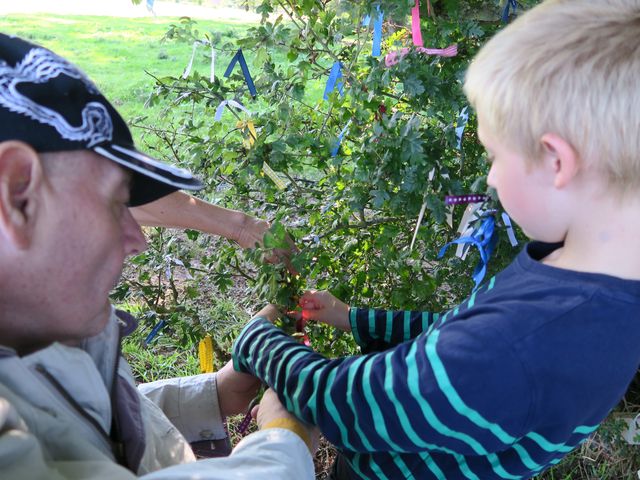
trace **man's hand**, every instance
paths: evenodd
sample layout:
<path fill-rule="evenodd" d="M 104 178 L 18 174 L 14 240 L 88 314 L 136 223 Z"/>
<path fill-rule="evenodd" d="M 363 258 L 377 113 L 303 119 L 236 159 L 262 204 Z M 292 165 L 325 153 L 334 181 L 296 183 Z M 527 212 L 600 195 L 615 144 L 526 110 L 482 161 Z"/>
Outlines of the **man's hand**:
<path fill-rule="evenodd" d="M 219 405 L 223 418 L 228 416 L 246 412 L 251 401 L 257 394 L 261 385 L 261 381 L 251 375 L 235 371 L 231 360 L 223 368 L 218 371 L 216 379 Z"/>
<path fill-rule="evenodd" d="M 257 408 L 257 419 L 258 427 L 261 429 L 276 420 L 285 419 L 295 422 L 297 428 L 301 428 L 301 432 L 308 437 L 302 439 L 307 442 L 312 455 L 314 454 L 318 447 L 319 433 L 318 429 L 302 422 L 295 417 L 285 409 L 279 400 L 275 392 L 271 389 L 267 389 L 264 394 L 260 403 L 251 413 L 255 417 Z"/>
<path fill-rule="evenodd" d="M 269 304 L 255 314 L 254 314 L 252 318 L 259 317 L 266 318 L 269 322 L 273 323 L 279 318 L 283 316 L 282 312 L 273 304 Z"/>
<path fill-rule="evenodd" d="M 241 220 L 233 236 L 238 245 L 243 248 L 255 248 L 257 244 L 262 247 L 264 234 L 270 228 L 270 224 L 267 221 L 244 214 L 242 214 Z"/>
<path fill-rule="evenodd" d="M 299 304 L 302 308 L 301 318 L 305 321 L 311 320 L 324 323 L 345 331 L 351 331 L 351 326 L 349 320 L 349 306 L 335 297 L 327 291 L 318 291 L 312 290 L 304 293 L 299 300 Z"/>

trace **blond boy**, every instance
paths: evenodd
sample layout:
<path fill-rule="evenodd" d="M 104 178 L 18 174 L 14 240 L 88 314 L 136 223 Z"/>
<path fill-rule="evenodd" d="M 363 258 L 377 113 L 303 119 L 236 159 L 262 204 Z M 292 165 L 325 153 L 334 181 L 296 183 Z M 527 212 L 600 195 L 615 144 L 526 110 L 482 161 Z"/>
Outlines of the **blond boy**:
<path fill-rule="evenodd" d="M 236 369 L 258 375 L 275 390 L 289 410 L 301 419 L 314 424 L 341 450 L 348 465 L 335 470 L 331 478 L 510 479 L 530 478 L 557 463 L 591 434 L 619 401 L 640 364 L 640 253 L 638 249 L 640 198 L 640 0 L 551 0 L 533 9 L 495 36 L 482 50 L 469 68 L 465 90 L 478 115 L 480 138 L 491 160 L 488 183 L 496 189 L 503 206 L 532 240 L 510 266 L 490 280 L 461 305 L 441 315 L 424 312 L 392 312 L 351 308 L 326 292 L 308 292 L 301 300 L 304 316 L 351 331 L 364 351 L 379 350 L 365 355 L 329 360 L 288 339 L 268 322 L 273 313 L 254 319 L 245 329 L 233 349 Z"/>

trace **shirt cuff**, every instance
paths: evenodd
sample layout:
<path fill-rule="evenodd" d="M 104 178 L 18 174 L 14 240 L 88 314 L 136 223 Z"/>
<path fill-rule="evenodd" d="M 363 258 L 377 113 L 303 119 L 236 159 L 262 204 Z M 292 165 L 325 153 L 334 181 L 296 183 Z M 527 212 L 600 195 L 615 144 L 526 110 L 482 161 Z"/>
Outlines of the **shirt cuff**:
<path fill-rule="evenodd" d="M 140 391 L 162 409 L 167 417 L 189 442 L 204 440 L 222 439 L 227 436 L 218 401 L 216 374 L 202 374 L 192 376 L 169 379 L 143 384 L 139 386 Z"/>

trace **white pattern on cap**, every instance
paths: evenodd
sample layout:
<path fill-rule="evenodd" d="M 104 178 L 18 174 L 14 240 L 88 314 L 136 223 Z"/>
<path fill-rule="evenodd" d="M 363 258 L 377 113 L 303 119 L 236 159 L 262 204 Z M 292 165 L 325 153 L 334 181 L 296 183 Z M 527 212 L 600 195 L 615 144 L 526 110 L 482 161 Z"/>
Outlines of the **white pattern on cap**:
<path fill-rule="evenodd" d="M 96 87 L 76 68 L 70 63 L 46 49 L 40 48 L 34 48 L 27 53 L 22 61 L 11 67 L 5 61 L 0 61 L 0 104 L 12 112 L 24 115 L 41 123 L 52 126 L 63 138 L 74 141 L 87 141 L 87 148 L 105 141 L 111 141 L 113 133 L 113 126 L 111 118 L 105 106 L 98 102 L 88 102 L 82 110 L 82 125 L 75 127 L 69 124 L 63 116 L 58 112 L 39 104 L 17 91 L 17 85 L 24 83 L 42 84 L 62 74 L 82 81 L 91 93 L 98 93 Z"/>

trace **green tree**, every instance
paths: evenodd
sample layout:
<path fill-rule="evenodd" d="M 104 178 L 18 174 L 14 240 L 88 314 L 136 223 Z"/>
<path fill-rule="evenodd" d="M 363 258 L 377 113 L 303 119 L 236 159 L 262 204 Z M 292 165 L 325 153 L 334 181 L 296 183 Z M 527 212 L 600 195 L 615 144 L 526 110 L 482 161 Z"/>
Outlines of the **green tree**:
<path fill-rule="evenodd" d="M 246 255 L 223 242 L 211 254 L 201 255 L 186 243 L 176 257 L 195 278 L 181 298 L 175 287 L 162 297 L 167 304 L 182 303 L 180 313 L 198 317 L 196 310 L 184 311 L 184 300 L 190 301 L 209 284 L 222 291 L 231 286 L 234 275 L 249 282 L 253 301 L 270 301 L 291 306 L 293 297 L 304 287 L 331 290 L 336 296 L 354 304 L 441 310 L 467 296 L 474 286 L 470 275 L 479 256 L 473 249 L 464 262 L 450 253 L 438 260 L 439 248 L 459 235 L 456 230 L 465 207 L 445 207 L 445 195 L 486 192 L 484 151 L 477 142 L 473 112 L 460 142 L 455 129 L 462 126 L 460 113 L 467 105 L 461 87 L 466 66 L 483 42 L 501 26 L 502 7 L 495 2 L 435 0 L 422 6 L 422 34 L 426 47 L 440 49 L 457 44 L 457 55 L 450 58 L 422 53 L 411 45 L 411 1 L 356 2 L 263 0 L 257 7 L 263 21 L 234 43 L 221 44 L 214 32 L 199 33 L 197 22 L 184 18 L 167 32 L 167 40 L 197 42 L 227 53 L 243 48 L 257 89 L 254 99 L 238 66 L 228 78 L 219 76 L 213 79 L 194 70 L 188 77 L 159 78 L 152 100 L 187 113 L 170 116 L 163 138 L 176 158 L 205 178 L 208 188 L 203 195 L 223 205 L 257 213 L 276 222 L 265 247 L 278 247 L 284 240 L 284 226 L 301 250 L 293 261 L 299 276 L 293 276 L 280 266 L 261 264 L 260 250 Z M 489 274 L 505 265 L 515 253 L 498 221 L 498 244 L 491 260 Z M 374 22 L 383 11 L 382 56 L 372 57 L 372 31 L 362 20 L 368 14 Z M 340 62 L 342 89 L 334 88 L 324 100 L 322 93 L 332 68 Z M 222 100 L 237 100 L 252 112 L 251 116 L 228 105 L 221 121 L 211 121 Z M 409 46 L 409 52 L 394 65 L 385 66 L 385 55 Z M 157 277 L 168 254 L 157 253 L 155 264 L 148 253 L 140 265 L 154 263 Z M 192 231 L 189 235 L 207 249 L 206 241 Z M 170 276 L 153 284 L 160 289 Z M 210 55 L 211 48 L 201 48 L 199 54 Z M 142 278 L 141 285 L 148 285 L 150 278 Z M 275 170 L 278 183 L 268 173 Z M 488 207 L 500 208 L 491 200 Z"/>

